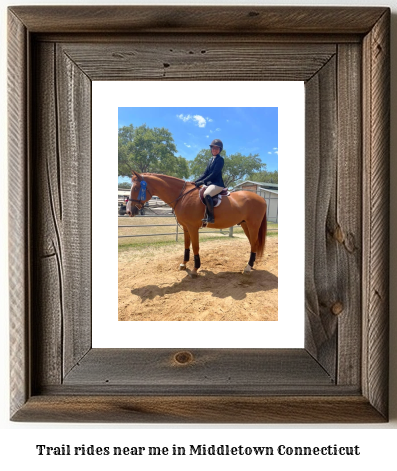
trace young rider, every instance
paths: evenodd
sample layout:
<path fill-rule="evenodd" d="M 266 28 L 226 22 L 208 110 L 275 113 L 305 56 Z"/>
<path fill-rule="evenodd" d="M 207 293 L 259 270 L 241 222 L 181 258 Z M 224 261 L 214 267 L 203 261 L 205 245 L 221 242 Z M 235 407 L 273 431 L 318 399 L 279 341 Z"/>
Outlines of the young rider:
<path fill-rule="evenodd" d="M 222 171 L 224 164 L 224 160 L 220 153 L 223 149 L 223 145 L 222 141 L 218 139 L 214 139 L 211 143 L 210 146 L 213 157 L 208 164 L 206 169 L 202 175 L 194 182 L 196 186 L 205 185 L 206 187 L 204 194 L 204 198 L 207 208 L 207 218 L 203 218 L 203 222 L 214 223 L 214 210 L 212 197 L 221 192 L 225 185 L 224 184 L 222 176 Z"/>

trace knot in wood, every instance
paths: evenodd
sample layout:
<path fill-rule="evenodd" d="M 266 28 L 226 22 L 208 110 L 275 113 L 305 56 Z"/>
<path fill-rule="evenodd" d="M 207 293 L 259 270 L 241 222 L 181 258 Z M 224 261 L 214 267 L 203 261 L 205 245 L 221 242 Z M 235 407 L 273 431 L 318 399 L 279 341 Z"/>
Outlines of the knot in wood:
<path fill-rule="evenodd" d="M 336 240 L 341 244 L 344 242 L 344 235 L 341 227 L 338 225 L 335 230 L 333 235 Z"/>
<path fill-rule="evenodd" d="M 177 352 L 179 353 L 175 354 L 174 359 L 177 363 L 182 364 L 187 364 L 192 362 L 194 357 L 193 356 L 190 352 L 186 351 L 182 351 L 184 352 Z"/>
<path fill-rule="evenodd" d="M 342 303 L 341 302 L 338 302 L 334 303 L 331 309 L 331 310 L 334 315 L 339 316 L 342 312 L 344 308 Z"/>

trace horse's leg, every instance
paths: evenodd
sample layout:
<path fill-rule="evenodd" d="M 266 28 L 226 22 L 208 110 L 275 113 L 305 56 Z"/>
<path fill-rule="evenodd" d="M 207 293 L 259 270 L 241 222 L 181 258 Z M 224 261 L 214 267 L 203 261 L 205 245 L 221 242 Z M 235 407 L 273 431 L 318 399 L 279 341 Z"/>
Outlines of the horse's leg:
<path fill-rule="evenodd" d="M 185 247 L 183 263 L 180 264 L 179 269 L 182 270 L 186 270 L 186 265 L 190 258 L 190 241 L 191 243 L 190 235 L 187 229 L 188 228 L 183 227 L 184 233 L 184 247 Z"/>
<path fill-rule="evenodd" d="M 250 235 L 247 224 L 244 220 L 242 223 L 241 221 L 241 227 L 243 228 L 244 232 L 250 242 Z"/>
<path fill-rule="evenodd" d="M 253 267 L 255 261 L 256 255 L 256 245 L 258 238 L 258 233 L 259 227 L 256 227 L 256 225 L 252 225 L 252 223 L 249 227 L 245 221 L 241 223 L 241 227 L 242 227 L 250 243 L 251 248 L 251 252 L 249 261 L 244 269 L 244 273 L 250 273 Z"/>
<path fill-rule="evenodd" d="M 194 256 L 194 267 L 190 274 L 191 277 L 197 277 L 197 272 L 201 265 L 199 253 L 199 233 L 198 229 L 196 229 L 189 232 L 191 239 Z"/>

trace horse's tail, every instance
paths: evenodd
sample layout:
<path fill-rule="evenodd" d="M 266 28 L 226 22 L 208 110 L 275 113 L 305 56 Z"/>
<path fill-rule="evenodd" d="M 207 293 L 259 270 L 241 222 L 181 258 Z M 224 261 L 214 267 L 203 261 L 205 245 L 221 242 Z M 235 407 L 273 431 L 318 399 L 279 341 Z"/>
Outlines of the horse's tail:
<path fill-rule="evenodd" d="M 263 256 L 265 245 L 267 230 L 267 210 L 265 210 L 265 214 L 264 214 L 258 234 L 257 246 L 257 250 L 256 254 L 259 259 Z"/>

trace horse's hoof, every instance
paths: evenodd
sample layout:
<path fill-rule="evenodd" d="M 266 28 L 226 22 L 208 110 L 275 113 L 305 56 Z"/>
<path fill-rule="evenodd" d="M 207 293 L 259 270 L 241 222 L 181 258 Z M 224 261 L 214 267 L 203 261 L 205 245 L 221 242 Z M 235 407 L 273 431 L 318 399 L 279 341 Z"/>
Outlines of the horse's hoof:
<path fill-rule="evenodd" d="M 186 265 L 184 264 L 180 264 L 179 269 L 180 270 L 186 270 Z"/>
<path fill-rule="evenodd" d="M 244 274 L 250 274 L 252 269 L 250 265 L 247 265 L 244 270 L 243 273 Z"/>

